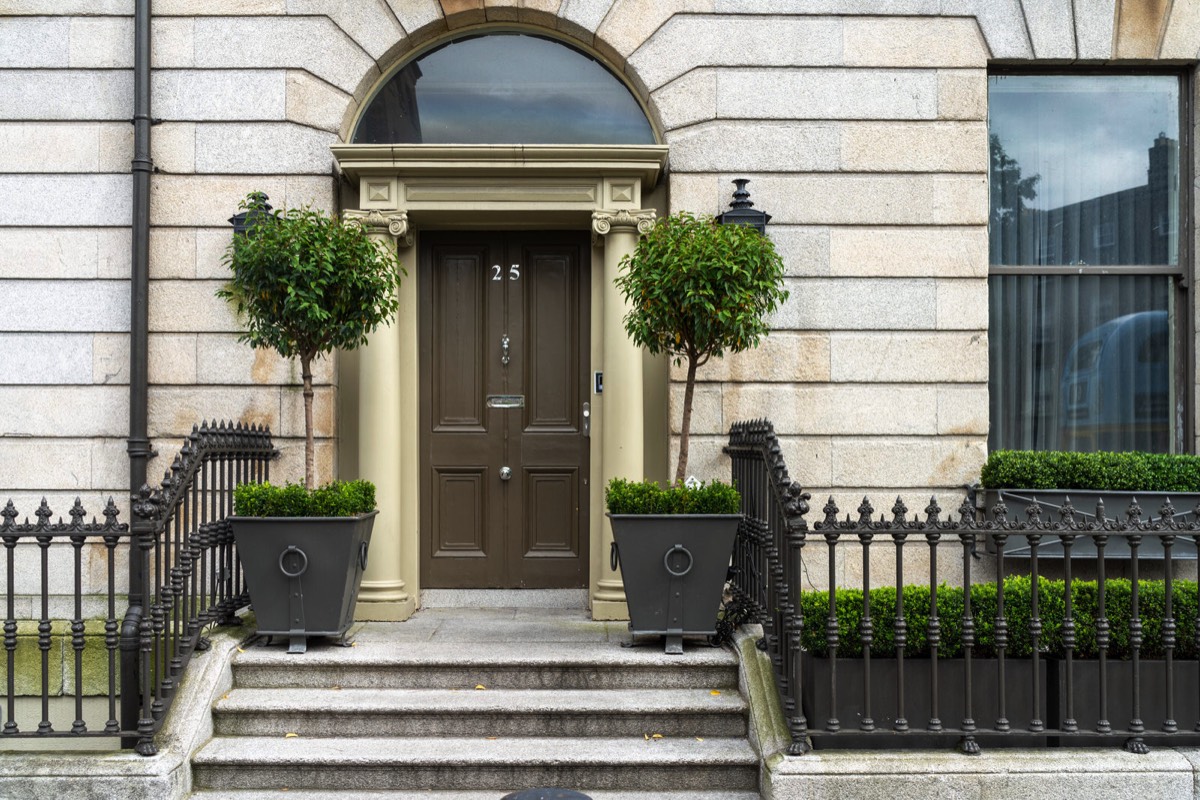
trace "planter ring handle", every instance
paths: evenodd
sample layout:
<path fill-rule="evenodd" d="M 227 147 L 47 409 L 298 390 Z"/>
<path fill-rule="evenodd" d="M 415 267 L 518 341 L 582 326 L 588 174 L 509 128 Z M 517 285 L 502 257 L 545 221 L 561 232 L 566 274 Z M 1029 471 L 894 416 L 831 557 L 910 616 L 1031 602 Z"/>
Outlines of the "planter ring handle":
<path fill-rule="evenodd" d="M 610 569 L 615 572 L 619 566 L 619 552 L 618 547 L 615 541 L 610 543 Z"/>
<path fill-rule="evenodd" d="M 288 548 L 279 555 L 279 567 L 281 572 L 286 576 L 290 578 L 297 578 L 303 575 L 307 570 L 309 565 L 309 561 L 305 552 L 301 549 L 295 546 L 288 546 Z M 300 558 L 300 562 L 298 570 L 294 571 L 289 571 L 285 565 L 285 559 L 293 552 L 297 554 Z"/>
<path fill-rule="evenodd" d="M 359 554 L 358 558 L 361 569 L 365 570 L 367 565 L 368 547 L 368 543 L 365 541 L 360 544 Z"/>
<path fill-rule="evenodd" d="M 676 577 L 682 577 L 688 574 L 692 569 L 694 562 L 694 558 L 690 551 L 681 544 L 676 544 L 665 553 L 663 560 L 664 566 L 667 572 Z M 687 567 L 679 571 L 672 569 L 671 562 L 671 556 L 677 552 L 684 553 L 687 557 Z"/>

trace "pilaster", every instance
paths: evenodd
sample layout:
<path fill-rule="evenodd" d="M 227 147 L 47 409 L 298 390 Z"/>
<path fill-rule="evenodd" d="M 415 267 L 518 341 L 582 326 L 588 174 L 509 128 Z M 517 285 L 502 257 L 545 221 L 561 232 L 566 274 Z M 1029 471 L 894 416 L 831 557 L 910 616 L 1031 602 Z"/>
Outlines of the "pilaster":
<path fill-rule="evenodd" d="M 604 389 L 597 412 L 601 423 L 601 480 L 604 487 L 614 478 L 642 479 L 644 475 L 643 359 L 641 351 L 626 335 L 623 321 L 629 307 L 616 285 L 622 260 L 634 251 L 639 235 L 647 233 L 654 227 L 656 215 L 653 209 L 595 211 L 592 216 L 593 243 L 604 247 L 603 336 L 603 359 Z M 612 541 L 611 526 L 606 516 L 601 524 L 601 535 L 593 540 L 592 616 L 596 619 L 628 619 L 621 574 L 611 568 L 609 555 Z"/>
<path fill-rule="evenodd" d="M 366 570 L 362 582 L 355 618 L 362 620 L 400 620 L 408 618 L 416 609 L 415 591 L 404 578 L 403 535 L 407 504 L 404 500 L 404 474 L 402 456 L 406 439 L 415 435 L 415 429 L 406 430 L 400 406 L 403 382 L 401 375 L 401 316 L 390 325 L 381 327 L 372 334 L 359 356 L 359 407 L 358 476 L 376 483 L 379 514 L 375 522 Z M 360 225 L 377 245 L 395 252 L 397 247 L 410 248 L 413 242 L 406 211 L 365 211 L 347 210 L 342 217 Z M 401 295 L 405 287 L 402 279 Z"/>

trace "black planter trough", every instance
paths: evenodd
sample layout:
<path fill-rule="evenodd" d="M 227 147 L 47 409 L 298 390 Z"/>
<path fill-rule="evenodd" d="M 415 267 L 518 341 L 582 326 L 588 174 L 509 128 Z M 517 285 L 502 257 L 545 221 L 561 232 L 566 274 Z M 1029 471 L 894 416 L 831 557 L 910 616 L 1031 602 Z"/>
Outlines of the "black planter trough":
<path fill-rule="evenodd" d="M 962 659 L 939 659 L 937 663 L 937 717 L 940 728 L 950 733 L 930 731 L 933 703 L 932 661 L 927 658 L 910 658 L 903 661 L 904 715 L 908 731 L 892 737 L 870 734 L 870 747 L 881 748 L 933 747 L 948 736 L 960 736 L 966 710 L 965 696 L 966 662 Z M 836 658 L 836 702 L 831 702 L 831 674 L 834 664 L 827 658 L 804 654 L 803 706 L 815 748 L 863 747 L 863 725 L 868 713 L 864 700 L 864 664 L 861 658 Z M 1007 659 L 1004 672 L 1005 714 L 1011 732 L 1002 738 L 1006 746 L 1036 746 L 1045 741 L 1042 737 L 1020 735 L 1033 723 L 1033 661 L 1024 659 Z M 897 679 L 899 662 L 894 658 L 871 658 L 870 663 L 870 720 L 874 731 L 894 731 L 898 710 Z M 1000 713 L 997 688 L 999 684 L 999 662 L 994 659 L 974 659 L 971 668 L 971 716 L 980 734 L 995 730 Z M 1047 697 L 1047 661 L 1038 661 L 1038 719 L 1045 726 L 1053 699 Z M 829 731 L 831 718 L 837 721 L 838 731 Z"/>
<path fill-rule="evenodd" d="M 1051 693 L 1050 724 L 1057 729 L 1069 719 L 1073 719 L 1078 731 L 1085 734 L 1099 731 L 1101 718 L 1100 663 L 1094 659 L 1075 659 L 1071 667 L 1071 693 L 1074 699 L 1071 709 L 1067 707 L 1067 666 L 1064 660 L 1050 659 L 1048 664 Z M 1172 664 L 1170 716 L 1177 731 L 1198 731 L 1200 723 L 1200 666 L 1196 660 L 1175 659 Z M 1168 717 L 1167 666 L 1164 660 L 1141 660 L 1139 664 L 1140 679 L 1138 683 L 1141 719 L 1146 731 L 1151 733 L 1163 731 Z M 1109 659 L 1106 665 L 1106 720 L 1111 731 L 1128 731 L 1133 717 L 1133 663 L 1127 660 Z"/>
<path fill-rule="evenodd" d="M 633 636 L 648 635 L 664 636 L 666 653 L 681 654 L 684 635 L 714 635 L 731 556 L 741 515 L 639 515 L 610 513 L 614 537 L 613 568 L 621 567 Z"/>
<path fill-rule="evenodd" d="M 359 586 L 367 561 L 370 538 L 376 511 L 349 517 L 230 517 L 260 635 L 289 637 L 289 653 L 304 653 L 309 636 L 343 636 L 352 624 Z"/>

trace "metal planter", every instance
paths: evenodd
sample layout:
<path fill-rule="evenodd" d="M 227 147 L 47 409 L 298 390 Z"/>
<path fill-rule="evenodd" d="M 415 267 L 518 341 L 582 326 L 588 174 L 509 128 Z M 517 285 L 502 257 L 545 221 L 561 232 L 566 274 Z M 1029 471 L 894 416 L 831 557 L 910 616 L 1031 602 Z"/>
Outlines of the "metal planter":
<path fill-rule="evenodd" d="M 938 659 L 937 666 L 936 700 L 937 718 L 945 732 L 928 731 L 934 707 L 933 661 L 926 657 L 904 659 L 902 669 L 903 712 L 908 730 L 902 735 L 887 737 L 863 733 L 864 719 L 869 715 L 875 731 L 894 731 L 899 706 L 901 665 L 896 658 L 874 657 L 870 658 L 869 706 L 865 703 L 867 666 L 861 658 L 830 658 L 805 653 L 802 695 L 803 707 L 816 749 L 870 747 L 882 749 L 942 746 L 962 735 L 962 723 L 965 715 L 966 662 L 962 659 Z M 1044 743 L 1044 738 L 1024 735 L 1033 720 L 1033 683 L 1036 677 L 1040 688 L 1037 717 L 1044 725 L 1053 706 L 1046 659 L 1039 660 L 1035 677 L 1034 662 L 1028 659 L 1006 659 L 1004 669 L 1005 705 L 1004 714 L 1012 730 L 996 743 L 1012 747 L 1032 747 Z M 998 701 L 1001 676 L 997 658 L 975 658 L 971 665 L 971 715 L 980 731 L 993 730 L 1000 712 Z M 837 732 L 833 732 L 831 720 L 837 720 Z"/>
<path fill-rule="evenodd" d="M 1189 659 L 1174 659 L 1171 665 L 1171 681 L 1167 679 L 1168 667 L 1164 660 L 1141 660 L 1138 666 L 1140 674 L 1136 683 L 1140 702 L 1139 714 L 1147 732 L 1161 732 L 1169 715 L 1177 730 L 1183 732 L 1197 731 L 1200 724 L 1200 663 Z M 1078 730 L 1086 734 L 1097 731 L 1101 717 L 1101 699 L 1100 662 L 1094 659 L 1074 659 L 1070 667 L 1073 702 L 1068 708 L 1067 676 L 1068 668 L 1064 659 L 1048 659 L 1051 691 L 1050 723 L 1057 729 L 1068 719 L 1074 719 Z M 1105 666 L 1105 710 L 1110 730 L 1127 730 L 1134 715 L 1133 702 L 1135 682 L 1132 661 L 1109 659 Z M 1168 685 L 1172 691 L 1168 704 Z"/>
<path fill-rule="evenodd" d="M 352 517 L 230 517 L 260 634 L 289 637 L 289 653 L 303 653 L 309 636 L 343 636 L 352 624 L 359 586 L 366 566 L 370 538 L 376 511 Z"/>
<path fill-rule="evenodd" d="M 660 635 L 666 637 L 666 653 L 682 653 L 682 636 L 687 635 L 713 635 L 741 515 L 639 515 L 609 514 L 614 534 L 614 570 L 618 560 L 622 572 L 632 635 Z"/>

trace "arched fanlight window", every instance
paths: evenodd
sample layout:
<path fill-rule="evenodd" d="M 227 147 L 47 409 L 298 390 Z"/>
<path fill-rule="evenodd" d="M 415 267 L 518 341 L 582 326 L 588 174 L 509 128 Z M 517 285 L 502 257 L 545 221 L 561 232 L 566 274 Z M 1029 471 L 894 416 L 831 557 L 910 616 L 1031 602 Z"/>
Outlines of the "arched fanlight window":
<path fill-rule="evenodd" d="M 632 92 L 599 61 L 574 48 L 550 38 L 518 33 L 495 33 L 457 38 L 425 53 L 405 65 L 375 93 L 359 122 L 351 142 L 355 144 L 405 143 L 472 144 L 655 144 L 654 132 Z"/>

